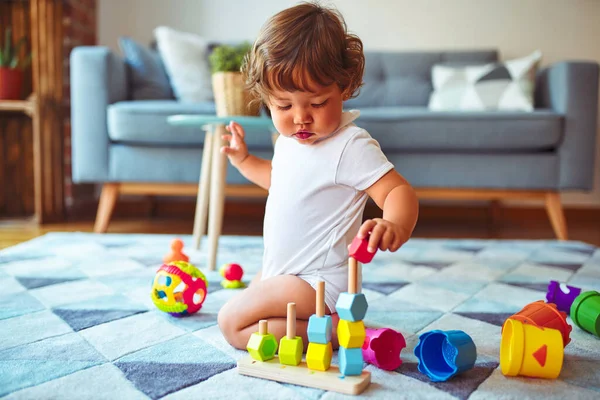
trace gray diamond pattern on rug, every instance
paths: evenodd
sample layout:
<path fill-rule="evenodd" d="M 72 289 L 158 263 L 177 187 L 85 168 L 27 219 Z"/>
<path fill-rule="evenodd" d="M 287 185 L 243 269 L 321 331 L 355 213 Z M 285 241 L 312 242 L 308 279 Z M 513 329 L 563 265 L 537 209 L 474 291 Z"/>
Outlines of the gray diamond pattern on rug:
<path fill-rule="evenodd" d="M 486 380 L 499 365 L 498 362 L 477 363 L 474 368 L 460 375 L 458 375 L 452 380 L 452 384 L 450 387 L 447 382 L 433 382 L 429 384 L 434 387 L 440 390 L 445 391 L 457 397 L 458 399 L 465 400 L 477 389 L 482 382 Z M 419 372 L 416 363 L 405 363 L 398 368 L 397 372 L 423 382 L 429 382 L 428 378 Z"/>
<path fill-rule="evenodd" d="M 21 277 L 16 278 L 19 282 L 19 283 L 28 289 L 34 289 L 57 284 L 62 283 L 78 280 L 80 278 L 37 278 Z"/>
<path fill-rule="evenodd" d="M 209 283 L 207 299 L 199 313 L 180 319 L 158 311 L 149 297 L 152 279 L 174 236 L 164 235 L 53 233 L 0 251 L 0 375 L 0 397 L 10 399 L 88 399 L 103 390 L 109 398 L 136 399 L 232 398 L 291 399 L 330 399 L 347 398 L 336 393 L 238 375 L 235 362 L 248 353 L 234 349 L 225 341 L 217 325 L 217 314 L 222 305 L 240 290 L 222 289 L 219 271 L 206 271 L 206 249 L 192 250 L 192 236 L 182 236 L 190 261 L 204 272 Z M 528 240 L 480 240 L 412 239 L 396 253 L 379 252 L 372 263 L 363 266 L 362 286 L 370 306 L 364 323 L 372 328 L 387 327 L 401 331 L 408 345 L 401 353 L 403 365 L 395 371 L 382 371 L 368 364 L 374 381 L 364 394 L 367 398 L 441 398 L 472 399 L 597 398 L 600 390 L 600 340 L 574 326 L 561 375 L 554 381 L 504 377 L 499 370 L 500 329 L 506 318 L 533 301 L 545 299 L 546 284 L 552 279 L 588 290 L 600 290 L 600 251 L 594 246 L 576 241 Z M 418 371 L 414 351 L 419 335 L 433 329 L 462 329 L 472 337 L 478 349 L 476 367 L 446 382 L 434 383 Z M 248 282 L 259 269 L 262 256 L 262 237 L 222 236 L 216 265 L 237 262 L 245 268 L 244 282 Z"/>
<path fill-rule="evenodd" d="M 222 372 L 226 371 L 235 367 L 235 363 L 215 363 L 191 364 L 174 364 L 131 362 L 115 362 L 115 364 L 138 389 L 153 399 L 158 399 L 166 395 L 203 381 Z"/>
<path fill-rule="evenodd" d="M 95 326 L 99 324 L 111 321 L 144 312 L 147 310 L 77 310 L 61 309 L 59 308 L 52 311 L 60 317 L 74 329 L 72 330 L 78 331 Z"/>

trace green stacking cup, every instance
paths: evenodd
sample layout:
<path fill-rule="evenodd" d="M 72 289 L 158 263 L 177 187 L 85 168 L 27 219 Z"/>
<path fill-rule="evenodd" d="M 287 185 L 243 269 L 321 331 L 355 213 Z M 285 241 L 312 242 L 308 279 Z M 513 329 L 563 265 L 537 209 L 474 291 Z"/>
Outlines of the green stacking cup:
<path fill-rule="evenodd" d="M 600 337 L 600 293 L 596 291 L 588 291 L 580 294 L 573 302 L 570 311 L 570 317 L 578 327 L 599 337 Z"/>

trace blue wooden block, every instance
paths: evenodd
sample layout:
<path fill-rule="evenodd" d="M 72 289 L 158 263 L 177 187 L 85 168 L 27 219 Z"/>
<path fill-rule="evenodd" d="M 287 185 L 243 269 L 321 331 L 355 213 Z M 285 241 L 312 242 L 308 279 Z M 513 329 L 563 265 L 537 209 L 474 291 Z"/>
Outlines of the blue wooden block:
<path fill-rule="evenodd" d="M 344 292 L 339 295 L 336 305 L 336 309 L 340 318 L 340 319 L 354 322 L 363 320 L 367 312 L 368 304 L 364 293 L 352 294 Z"/>
<path fill-rule="evenodd" d="M 349 348 L 339 347 L 338 356 L 340 373 L 345 376 L 357 375 L 361 375 L 363 368 L 364 359 L 363 358 L 362 348 Z"/>
<path fill-rule="evenodd" d="M 332 331 L 332 320 L 330 316 L 326 315 L 322 317 L 318 317 L 315 313 L 309 319 L 307 330 L 308 340 L 313 343 L 326 344 L 331 341 Z"/>

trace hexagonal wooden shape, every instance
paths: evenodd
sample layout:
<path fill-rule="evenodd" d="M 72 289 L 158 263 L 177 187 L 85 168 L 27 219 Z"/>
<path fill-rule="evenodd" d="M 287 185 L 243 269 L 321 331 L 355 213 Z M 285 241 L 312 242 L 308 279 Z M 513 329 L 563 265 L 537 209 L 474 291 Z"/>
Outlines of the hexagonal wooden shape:
<path fill-rule="evenodd" d="M 281 338 L 279 348 L 279 359 L 281 364 L 297 366 L 301 362 L 302 358 L 303 350 L 303 341 L 301 337 L 297 336 L 291 339 L 286 336 Z"/>
<path fill-rule="evenodd" d="M 345 320 L 340 320 L 338 324 L 337 331 L 338 338 L 340 347 L 351 348 L 362 348 L 364 343 L 366 334 L 366 330 L 363 321 L 358 321 L 354 322 Z"/>
<path fill-rule="evenodd" d="M 266 361 L 274 358 L 278 345 L 278 344 L 274 336 L 268 332 L 267 320 L 261 320 L 259 323 L 259 332 L 253 333 L 250 338 L 247 345 L 247 349 L 250 355 L 255 359 L 259 361 Z"/>
<path fill-rule="evenodd" d="M 340 294 L 336 303 L 336 309 L 341 320 L 353 321 L 359 321 L 364 319 L 368 308 L 368 304 L 365 295 L 362 293 L 357 293 L 353 294 L 346 292 L 340 293 Z"/>
<path fill-rule="evenodd" d="M 324 344 L 316 343 L 309 343 L 306 355 L 306 359 L 307 367 L 312 370 L 326 371 L 330 368 L 332 356 L 333 352 L 331 343 Z"/>
<path fill-rule="evenodd" d="M 345 348 L 340 346 L 338 353 L 339 367 L 341 374 L 346 376 L 355 375 L 360 375 L 362 372 L 364 363 L 362 351 L 362 348 Z"/>
<path fill-rule="evenodd" d="M 375 254 L 376 253 L 370 253 L 368 250 L 369 235 L 367 238 L 361 239 L 357 237 L 354 238 L 349 248 L 349 256 L 364 264 L 371 262 Z"/>
<path fill-rule="evenodd" d="M 332 321 L 331 316 L 327 315 L 320 317 L 315 314 L 313 314 L 309 319 L 307 330 L 307 333 L 309 342 L 315 343 L 326 344 L 331 341 L 332 331 Z"/>

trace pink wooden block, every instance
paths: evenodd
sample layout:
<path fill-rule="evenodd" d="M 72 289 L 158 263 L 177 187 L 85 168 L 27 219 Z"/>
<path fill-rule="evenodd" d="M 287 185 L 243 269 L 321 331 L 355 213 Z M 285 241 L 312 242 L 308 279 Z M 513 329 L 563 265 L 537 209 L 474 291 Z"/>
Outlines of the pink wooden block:
<path fill-rule="evenodd" d="M 368 235 L 365 239 L 361 239 L 357 237 L 354 238 L 350 246 L 349 251 L 349 256 L 354 258 L 359 262 L 365 264 L 371 262 L 375 254 L 376 253 L 370 253 L 367 249 L 368 245 L 369 237 Z"/>

